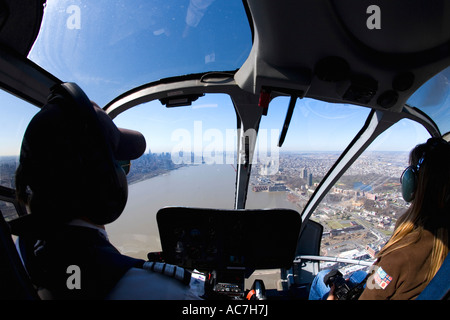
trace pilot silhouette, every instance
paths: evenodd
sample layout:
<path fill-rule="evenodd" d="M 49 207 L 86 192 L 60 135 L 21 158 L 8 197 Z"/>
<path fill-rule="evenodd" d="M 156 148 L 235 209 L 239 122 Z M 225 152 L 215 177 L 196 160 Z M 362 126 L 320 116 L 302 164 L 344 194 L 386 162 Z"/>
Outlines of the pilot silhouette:
<path fill-rule="evenodd" d="M 23 259 L 32 280 L 38 286 L 46 289 L 54 299 L 184 299 L 195 298 L 190 289 L 189 284 L 159 273 L 147 270 L 148 262 L 123 255 L 110 243 L 104 225 L 113 222 L 120 216 L 127 202 L 128 188 L 123 164 L 128 165 L 130 160 L 140 157 L 146 149 L 146 140 L 140 132 L 117 128 L 109 116 L 86 96 L 76 84 L 64 83 L 53 88 L 47 103 L 33 118 L 29 124 L 23 138 L 19 166 L 16 173 L 16 187 L 18 198 L 29 206 L 31 213 L 15 222 Z"/>

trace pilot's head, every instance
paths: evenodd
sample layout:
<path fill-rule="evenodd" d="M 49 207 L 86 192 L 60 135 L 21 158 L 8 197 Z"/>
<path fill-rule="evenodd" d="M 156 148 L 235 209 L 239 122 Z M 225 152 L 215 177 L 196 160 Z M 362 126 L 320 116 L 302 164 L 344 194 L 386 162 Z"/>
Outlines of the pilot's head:
<path fill-rule="evenodd" d="M 104 111 L 86 97 L 76 84 L 64 84 L 54 90 L 47 103 L 31 120 L 24 135 L 20 157 L 20 164 L 16 174 L 16 186 L 18 197 L 30 206 L 31 214 L 43 221 L 51 223 L 64 223 L 76 218 L 83 218 L 100 225 L 109 223 L 117 219 L 124 209 L 127 200 L 128 190 L 126 175 L 121 165 L 139 157 L 144 153 L 146 146 L 145 138 L 139 132 L 118 128 Z M 31 193 L 31 197 L 27 197 L 27 193 Z"/>

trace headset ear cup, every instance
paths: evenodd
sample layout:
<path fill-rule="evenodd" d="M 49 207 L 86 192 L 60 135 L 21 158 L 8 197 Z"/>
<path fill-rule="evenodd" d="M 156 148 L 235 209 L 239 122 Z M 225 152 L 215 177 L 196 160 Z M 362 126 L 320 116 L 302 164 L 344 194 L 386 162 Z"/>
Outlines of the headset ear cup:
<path fill-rule="evenodd" d="M 118 163 L 114 161 L 115 182 L 112 187 L 115 189 L 110 192 L 110 202 L 114 204 L 114 205 L 110 207 L 109 213 L 105 212 L 102 217 L 103 221 L 99 221 L 99 224 L 108 224 L 116 220 L 122 213 L 126 205 L 128 198 L 128 184 L 125 172 Z"/>
<path fill-rule="evenodd" d="M 417 178 L 413 168 L 409 167 L 410 168 L 407 168 L 403 174 L 402 179 L 402 185 L 401 183 L 402 193 L 403 199 L 407 202 L 411 202 L 414 198 L 415 193 L 417 185 Z"/>
<path fill-rule="evenodd" d="M 117 219 L 123 211 L 126 205 L 128 197 L 128 185 L 126 175 L 122 168 L 117 164 L 115 164 L 113 173 L 111 173 L 114 177 L 109 176 L 114 180 L 107 186 L 102 185 L 104 189 L 101 193 L 101 197 L 97 192 L 96 205 L 96 211 L 91 211 L 88 217 L 93 223 L 101 225 L 109 224 Z M 108 176 L 106 179 L 101 179 L 104 181 L 108 181 Z"/>

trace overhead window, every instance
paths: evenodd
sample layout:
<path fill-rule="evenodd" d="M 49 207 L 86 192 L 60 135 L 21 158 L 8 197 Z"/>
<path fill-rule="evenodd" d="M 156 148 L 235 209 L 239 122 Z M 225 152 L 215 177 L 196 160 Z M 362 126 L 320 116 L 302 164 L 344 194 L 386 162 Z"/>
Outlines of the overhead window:
<path fill-rule="evenodd" d="M 450 67 L 448 67 L 430 79 L 424 84 L 408 99 L 407 104 L 418 108 L 429 116 L 438 126 L 443 135 L 450 131 L 450 112 L 448 107 L 450 103 Z"/>

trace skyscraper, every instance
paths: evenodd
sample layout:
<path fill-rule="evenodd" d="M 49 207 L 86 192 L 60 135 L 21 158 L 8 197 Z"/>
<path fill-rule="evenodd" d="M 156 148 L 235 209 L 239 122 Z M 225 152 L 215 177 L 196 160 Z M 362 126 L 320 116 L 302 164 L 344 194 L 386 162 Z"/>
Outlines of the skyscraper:
<path fill-rule="evenodd" d="M 308 175 L 307 177 L 307 169 L 308 168 L 304 167 L 301 172 L 300 177 L 304 179 L 307 179 Z"/>

